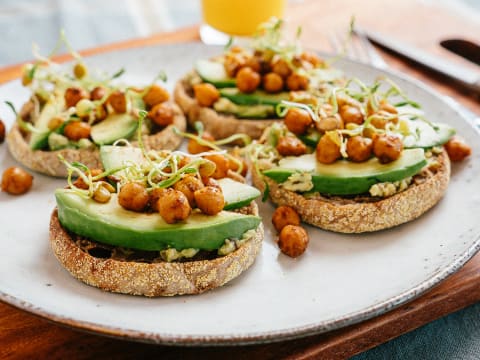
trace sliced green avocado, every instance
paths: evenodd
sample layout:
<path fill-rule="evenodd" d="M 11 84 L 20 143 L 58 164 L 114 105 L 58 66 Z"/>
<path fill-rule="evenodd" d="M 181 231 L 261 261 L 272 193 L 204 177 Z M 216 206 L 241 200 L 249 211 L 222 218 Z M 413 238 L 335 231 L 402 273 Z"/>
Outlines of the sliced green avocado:
<path fill-rule="evenodd" d="M 57 113 L 57 107 L 54 101 L 49 101 L 44 105 L 39 117 L 35 120 L 34 126 L 37 131 L 32 133 L 29 141 L 29 145 L 32 150 L 39 150 L 47 147 L 48 143 L 48 138 L 51 132 L 51 130 L 47 127 L 50 121 Z"/>
<path fill-rule="evenodd" d="M 91 199 L 86 199 L 66 189 L 57 189 L 55 193 L 60 223 L 71 232 L 94 240 L 103 243 L 135 249 L 156 251 L 170 247 L 179 250 L 190 248 L 213 250 L 220 248 L 224 243 L 225 239 L 241 238 L 246 231 L 257 228 L 260 223 L 261 219 L 256 216 L 223 211 L 216 215 L 210 216 L 194 211 L 185 221 L 174 224 L 167 224 L 158 213 L 137 213 L 123 209 L 118 203 L 117 195 L 113 194 L 109 202 L 105 204 L 98 203 Z"/>
<path fill-rule="evenodd" d="M 241 105 L 259 105 L 263 104 L 275 106 L 284 100 L 289 100 L 289 92 L 282 92 L 274 94 L 268 93 L 262 90 L 257 90 L 252 93 L 243 93 L 237 88 L 224 88 L 219 90 L 221 96 L 226 98 L 232 101 L 233 103 Z"/>
<path fill-rule="evenodd" d="M 218 112 L 224 113 L 231 114 L 238 118 L 261 119 L 276 117 L 275 109 L 273 105 L 239 105 L 234 103 L 230 100 L 222 97 L 218 101 L 214 103 L 214 109 Z"/>
<path fill-rule="evenodd" d="M 229 87 L 236 87 L 236 79 L 228 77 L 224 67 L 223 63 L 204 59 L 200 59 L 195 64 L 195 69 L 203 81 L 210 83 L 218 88 Z"/>
<path fill-rule="evenodd" d="M 288 157 L 284 158 L 279 162 L 279 166 L 262 172 L 268 177 L 279 183 L 284 183 L 293 173 L 310 173 L 312 177 L 313 188 L 307 191 L 333 195 L 355 195 L 365 193 L 369 191 L 370 187 L 376 183 L 397 181 L 416 174 L 427 164 L 423 150 L 422 148 L 404 150 L 400 158 L 387 164 L 381 164 L 376 157 L 365 162 L 357 163 L 345 160 L 339 160 L 332 164 L 322 164 L 316 161 L 315 154 L 304 155 L 297 157 Z"/>
<path fill-rule="evenodd" d="M 259 190 L 249 185 L 235 181 L 229 178 L 224 178 L 217 180 L 222 190 L 224 196 L 225 202 L 224 210 L 230 210 L 240 208 L 247 205 L 261 195 Z"/>
<path fill-rule="evenodd" d="M 114 114 L 97 124 L 91 127 L 91 139 L 98 145 L 102 145 L 111 144 L 117 140 L 130 138 L 135 132 L 138 126 L 138 121 L 132 115 L 124 113 L 126 114 Z"/>
<path fill-rule="evenodd" d="M 403 120 L 407 122 L 411 135 L 405 137 L 403 141 L 405 148 L 414 148 L 418 147 L 425 148 L 430 148 L 436 146 L 440 146 L 446 143 L 456 132 L 454 128 L 446 124 L 440 123 L 434 123 L 430 124 L 420 120 Z"/>

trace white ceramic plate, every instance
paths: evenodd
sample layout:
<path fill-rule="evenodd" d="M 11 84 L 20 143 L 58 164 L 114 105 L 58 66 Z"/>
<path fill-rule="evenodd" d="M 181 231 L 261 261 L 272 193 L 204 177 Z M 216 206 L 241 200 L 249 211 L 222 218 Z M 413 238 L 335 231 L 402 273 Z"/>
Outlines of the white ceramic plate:
<path fill-rule="evenodd" d="M 79 282 L 60 266 L 48 245 L 48 227 L 50 214 L 55 205 L 53 189 L 64 186 L 64 181 L 36 174 L 33 188 L 26 196 L 13 197 L 0 192 L 0 299 L 35 314 L 75 327 L 111 335 L 151 342 L 190 344 L 225 344 L 276 341 L 328 331 L 373 317 L 416 297 L 455 271 L 479 249 L 480 223 L 477 218 L 480 211 L 480 136 L 469 123 L 437 96 L 415 81 L 408 81 L 391 74 L 392 78 L 414 99 L 421 103 L 429 119 L 452 124 L 473 148 L 473 156 L 463 163 L 454 165 L 451 183 L 446 195 L 437 206 L 417 220 L 390 230 L 364 235 L 342 235 L 307 227 L 311 240 L 308 250 L 299 259 L 291 259 L 281 254 L 274 242 L 275 233 L 270 222 L 273 207 L 269 203 L 260 205 L 266 231 L 263 249 L 252 268 L 224 287 L 201 295 L 153 299 L 107 293 Z M 87 58 L 88 65 L 114 72 L 124 66 L 127 71 L 124 79 L 139 84 L 147 84 L 162 68 L 169 76 L 169 86 L 192 66 L 195 59 L 219 53 L 219 48 L 207 48 L 199 43 L 134 49 Z M 0 87 L 0 113 L 10 127 L 13 120 L 3 102 L 10 99 L 19 107 L 29 96 L 17 80 Z M 379 74 L 378 70 L 348 60 L 336 64 L 350 74 L 370 82 Z M 0 148 L 0 170 L 16 164 L 3 144 Z"/>

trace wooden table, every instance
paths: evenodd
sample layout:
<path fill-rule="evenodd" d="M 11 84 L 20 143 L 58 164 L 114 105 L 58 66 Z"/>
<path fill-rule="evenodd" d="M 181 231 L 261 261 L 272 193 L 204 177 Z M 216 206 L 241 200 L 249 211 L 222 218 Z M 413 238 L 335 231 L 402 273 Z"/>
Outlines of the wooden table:
<path fill-rule="evenodd" d="M 108 338 L 69 329 L 31 315 L 0 302 L 0 358 L 35 358 L 39 357 L 60 358 L 112 358 L 125 359 L 159 355 L 164 359 L 195 359 L 202 357 L 217 359 L 228 357 L 235 359 L 251 358 L 256 359 L 273 359 L 286 358 L 305 359 L 317 357 L 337 359 L 345 358 L 364 351 L 457 310 L 461 309 L 480 300 L 480 255 L 476 255 L 463 268 L 426 294 L 415 300 L 379 317 L 340 330 L 301 339 L 270 344 L 238 347 L 190 347 L 184 348 L 143 344 Z M 332 29 L 345 29 L 348 25 L 351 14 L 355 14 L 358 24 L 369 29 L 381 31 L 467 66 L 473 66 L 438 47 L 438 41 L 448 36 L 462 36 L 473 39 L 480 31 L 480 24 L 472 19 L 454 15 L 448 10 L 435 8 L 430 5 L 420 4 L 413 0 L 395 1 L 372 0 L 367 3 L 354 0 L 306 0 L 289 4 L 287 16 L 290 27 L 303 26 L 303 43 L 308 47 L 324 50 L 329 49 L 327 38 Z M 446 79 L 424 70 L 407 61 L 400 60 L 387 53 L 382 53 L 389 65 L 425 82 L 443 94 L 451 96 L 475 113 L 480 114 L 480 104 L 478 98 L 460 89 L 451 86 Z M 84 51 L 84 56 L 113 50 L 175 42 L 198 40 L 198 27 L 193 27 L 166 34 L 161 34 Z M 19 77 L 19 65 L 0 69 L 0 83 Z"/>

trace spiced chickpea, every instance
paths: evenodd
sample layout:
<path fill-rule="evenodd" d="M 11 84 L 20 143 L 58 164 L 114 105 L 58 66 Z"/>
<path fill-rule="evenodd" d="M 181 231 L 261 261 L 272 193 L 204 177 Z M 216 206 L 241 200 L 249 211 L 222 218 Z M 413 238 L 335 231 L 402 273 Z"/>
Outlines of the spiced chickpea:
<path fill-rule="evenodd" d="M 210 107 L 220 98 L 220 94 L 217 88 L 211 84 L 207 83 L 200 83 L 202 84 L 197 84 L 193 86 L 194 94 L 195 98 L 200 106 Z"/>
<path fill-rule="evenodd" d="M 4 123 L 0 118 L 0 144 L 4 142 L 6 130 Z"/>
<path fill-rule="evenodd" d="M 288 130 L 297 135 L 301 135 L 305 133 L 310 125 L 312 124 L 313 120 L 310 114 L 306 110 L 298 108 L 290 108 L 287 112 L 284 119 L 284 123 Z"/>
<path fill-rule="evenodd" d="M 172 106 L 168 103 L 159 103 L 152 108 L 148 113 L 148 117 L 156 124 L 163 127 L 173 124 L 175 114 Z"/>
<path fill-rule="evenodd" d="M 78 188 L 83 189 L 88 189 L 89 187 L 80 176 L 72 184 Z M 95 177 L 99 175 L 103 172 L 101 169 L 95 168 L 94 169 L 90 169 L 90 175 L 93 177 Z M 103 178 L 99 179 L 98 180 L 98 181 L 102 181 L 105 179 Z"/>
<path fill-rule="evenodd" d="M 64 94 L 65 106 L 67 108 L 74 107 L 80 100 L 85 99 L 89 99 L 89 93 L 85 90 L 81 88 L 75 87 L 71 87 L 66 89 Z"/>
<path fill-rule="evenodd" d="M 300 217 L 296 210 L 289 206 L 284 205 L 277 207 L 273 214 L 272 218 L 272 222 L 278 233 L 287 225 L 300 225 Z"/>
<path fill-rule="evenodd" d="M 202 181 L 204 185 L 204 186 L 215 187 L 216 187 L 221 190 L 221 188 L 218 182 L 218 181 L 211 177 L 202 177 Z"/>
<path fill-rule="evenodd" d="M 379 159 L 380 163 L 388 163 L 398 159 L 403 151 L 403 145 L 402 141 L 398 136 L 385 134 L 381 134 L 373 137 L 373 152 L 375 156 Z"/>
<path fill-rule="evenodd" d="M 215 215 L 224 209 L 225 202 L 224 197 L 222 191 L 216 187 L 207 186 L 195 191 L 194 196 L 197 207 L 204 213 L 208 215 Z"/>
<path fill-rule="evenodd" d="M 218 179 L 226 177 L 228 172 L 229 166 L 229 162 L 227 158 L 223 155 L 221 154 L 213 154 L 211 155 L 207 155 L 203 157 L 206 159 L 211 161 L 216 164 L 215 171 L 211 175 L 214 179 Z"/>
<path fill-rule="evenodd" d="M 106 94 L 106 90 L 105 88 L 101 86 L 98 86 L 91 90 L 90 95 L 90 100 L 95 101 L 101 100 Z"/>
<path fill-rule="evenodd" d="M 300 55 L 300 59 L 309 63 L 314 67 L 319 67 L 323 65 L 323 61 L 317 54 L 310 52 L 304 52 Z"/>
<path fill-rule="evenodd" d="M 316 121 L 315 124 L 316 129 L 322 133 L 324 133 L 328 131 L 331 131 L 344 128 L 344 124 L 342 118 L 337 114 L 333 114 L 335 115 L 329 115 L 322 117 L 320 117 L 319 121 Z"/>
<path fill-rule="evenodd" d="M 349 159 L 355 162 L 363 162 L 367 160 L 372 156 L 372 152 L 373 144 L 371 139 L 366 137 L 358 136 L 353 136 L 348 139 L 346 145 L 346 151 Z"/>
<path fill-rule="evenodd" d="M 182 192 L 186 197 L 191 207 L 194 208 L 196 205 L 194 194 L 197 190 L 204 188 L 203 182 L 200 179 L 190 174 L 185 176 L 180 180 L 174 184 L 174 189 Z"/>
<path fill-rule="evenodd" d="M 247 58 L 244 66 L 250 67 L 252 70 L 258 73 L 262 73 L 263 67 L 264 67 L 262 61 L 260 57 L 256 56 L 252 56 L 248 58 Z"/>
<path fill-rule="evenodd" d="M 187 147 L 187 151 L 191 154 L 196 154 L 213 150 L 208 146 L 200 144 L 197 140 L 193 139 L 189 139 Z M 215 139 L 209 132 L 205 131 L 202 134 L 201 139 L 205 140 L 209 142 L 213 142 L 216 140 Z"/>
<path fill-rule="evenodd" d="M 145 209 L 149 202 L 149 195 L 144 185 L 136 182 L 128 182 L 120 188 L 118 195 L 118 202 L 124 209 L 133 211 L 137 212 L 141 212 Z"/>
<path fill-rule="evenodd" d="M 116 113 L 125 113 L 127 109 L 127 99 L 125 93 L 121 91 L 118 90 L 113 92 L 107 97 L 106 103 L 110 104 L 110 105 Z"/>
<path fill-rule="evenodd" d="M 244 59 L 240 56 L 231 55 L 227 55 L 224 62 L 224 67 L 226 72 L 229 77 L 234 78 L 242 67 L 245 66 L 245 59 Z"/>
<path fill-rule="evenodd" d="M 1 187 L 2 191 L 6 192 L 12 195 L 18 195 L 26 193 L 31 187 L 33 182 L 33 176 L 21 168 L 17 167 L 10 167 L 4 171 L 2 176 Z"/>
<path fill-rule="evenodd" d="M 372 115 L 371 114 L 370 123 L 372 125 L 378 129 L 385 129 L 388 122 L 388 117 L 384 116 L 387 114 L 377 113 Z"/>
<path fill-rule="evenodd" d="M 320 138 L 320 140 L 317 145 L 316 150 L 316 158 L 320 163 L 329 164 L 334 162 L 341 157 L 340 145 L 331 138 L 335 135 L 330 136 L 326 134 Z"/>
<path fill-rule="evenodd" d="M 191 212 L 191 208 L 189 204 L 188 200 L 184 194 L 180 191 L 169 188 L 163 195 L 158 202 L 158 210 L 160 214 L 164 221 L 170 224 L 185 220 L 189 216 Z"/>
<path fill-rule="evenodd" d="M 339 114 L 343 120 L 345 124 L 349 123 L 353 123 L 359 125 L 361 125 L 364 121 L 364 116 L 360 108 L 352 105 L 346 104 L 345 104 L 339 107 Z"/>
<path fill-rule="evenodd" d="M 270 93 L 277 93 L 283 90 L 284 82 L 281 76 L 273 72 L 270 72 L 263 77 L 263 81 L 262 82 L 264 90 Z"/>
<path fill-rule="evenodd" d="M 287 78 L 292 72 L 292 71 L 288 63 L 283 59 L 279 59 L 273 63 L 272 66 L 272 72 L 273 72 L 281 76 L 283 79 L 287 79 Z"/>
<path fill-rule="evenodd" d="M 291 91 L 295 91 L 306 90 L 308 87 L 309 82 L 308 78 L 300 74 L 296 73 L 292 73 L 292 74 L 288 76 L 286 82 L 287 88 Z"/>
<path fill-rule="evenodd" d="M 159 201 L 167 191 L 167 189 L 163 188 L 155 188 L 150 191 L 149 196 L 149 202 L 150 208 L 154 211 L 158 212 L 159 211 L 159 207 L 158 203 Z"/>
<path fill-rule="evenodd" d="M 64 135 L 69 139 L 75 141 L 77 141 L 84 138 L 89 138 L 91 131 L 91 127 L 88 123 L 80 121 L 70 121 L 64 128 Z"/>
<path fill-rule="evenodd" d="M 236 76 L 236 83 L 238 88 L 241 92 L 248 93 L 254 92 L 260 84 L 261 80 L 260 74 L 254 71 L 248 67 L 242 67 L 238 72 Z"/>
<path fill-rule="evenodd" d="M 238 156 L 233 156 L 232 158 L 228 158 L 229 164 L 229 169 L 236 172 L 240 171 L 240 174 L 245 177 L 246 176 L 248 171 L 248 167 L 244 159 L 243 159 Z M 241 166 L 241 170 L 240 170 L 240 166 Z"/>
<path fill-rule="evenodd" d="M 386 99 L 382 99 L 379 104 L 379 110 L 381 110 L 387 112 L 391 114 L 397 114 L 398 112 L 398 111 L 395 106 L 389 103 Z"/>
<path fill-rule="evenodd" d="M 309 238 L 307 232 L 302 227 L 294 225 L 287 225 L 281 230 L 278 241 L 278 245 L 282 253 L 294 258 L 302 255 L 305 251 L 307 247 L 309 242 Z"/>
<path fill-rule="evenodd" d="M 450 159 L 455 162 L 463 160 L 471 154 L 471 149 L 469 145 L 462 138 L 458 136 L 453 136 L 444 146 Z"/>
<path fill-rule="evenodd" d="M 207 178 L 213 176 L 216 170 L 216 164 L 212 161 L 204 158 L 204 162 L 203 162 L 199 165 L 198 172 L 201 178 Z"/>
<path fill-rule="evenodd" d="M 167 90 L 159 85 L 153 84 L 142 98 L 148 108 L 151 108 L 158 104 L 162 103 L 168 100 L 169 100 L 170 96 Z"/>
<path fill-rule="evenodd" d="M 81 79 L 87 75 L 88 71 L 88 70 L 85 64 L 81 62 L 79 62 L 75 64 L 73 70 L 74 75 L 77 79 Z"/>
<path fill-rule="evenodd" d="M 108 115 L 104 105 L 102 104 L 100 104 L 96 106 L 94 110 L 95 118 L 95 122 L 99 122 L 107 118 Z"/>
<path fill-rule="evenodd" d="M 280 155 L 285 156 L 297 156 L 301 155 L 306 154 L 307 148 L 305 144 L 301 140 L 296 137 L 292 136 L 284 136 L 279 138 L 276 148 Z"/>

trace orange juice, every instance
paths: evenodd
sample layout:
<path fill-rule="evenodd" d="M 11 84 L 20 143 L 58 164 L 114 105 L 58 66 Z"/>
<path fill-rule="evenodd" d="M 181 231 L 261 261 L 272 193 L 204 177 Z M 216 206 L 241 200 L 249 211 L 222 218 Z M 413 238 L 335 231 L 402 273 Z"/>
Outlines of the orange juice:
<path fill-rule="evenodd" d="M 222 32 L 232 35 L 248 36 L 253 34 L 260 23 L 267 21 L 274 16 L 279 18 L 283 17 L 286 0 L 202 0 L 202 4 L 203 18 L 205 22 L 212 27 Z"/>

